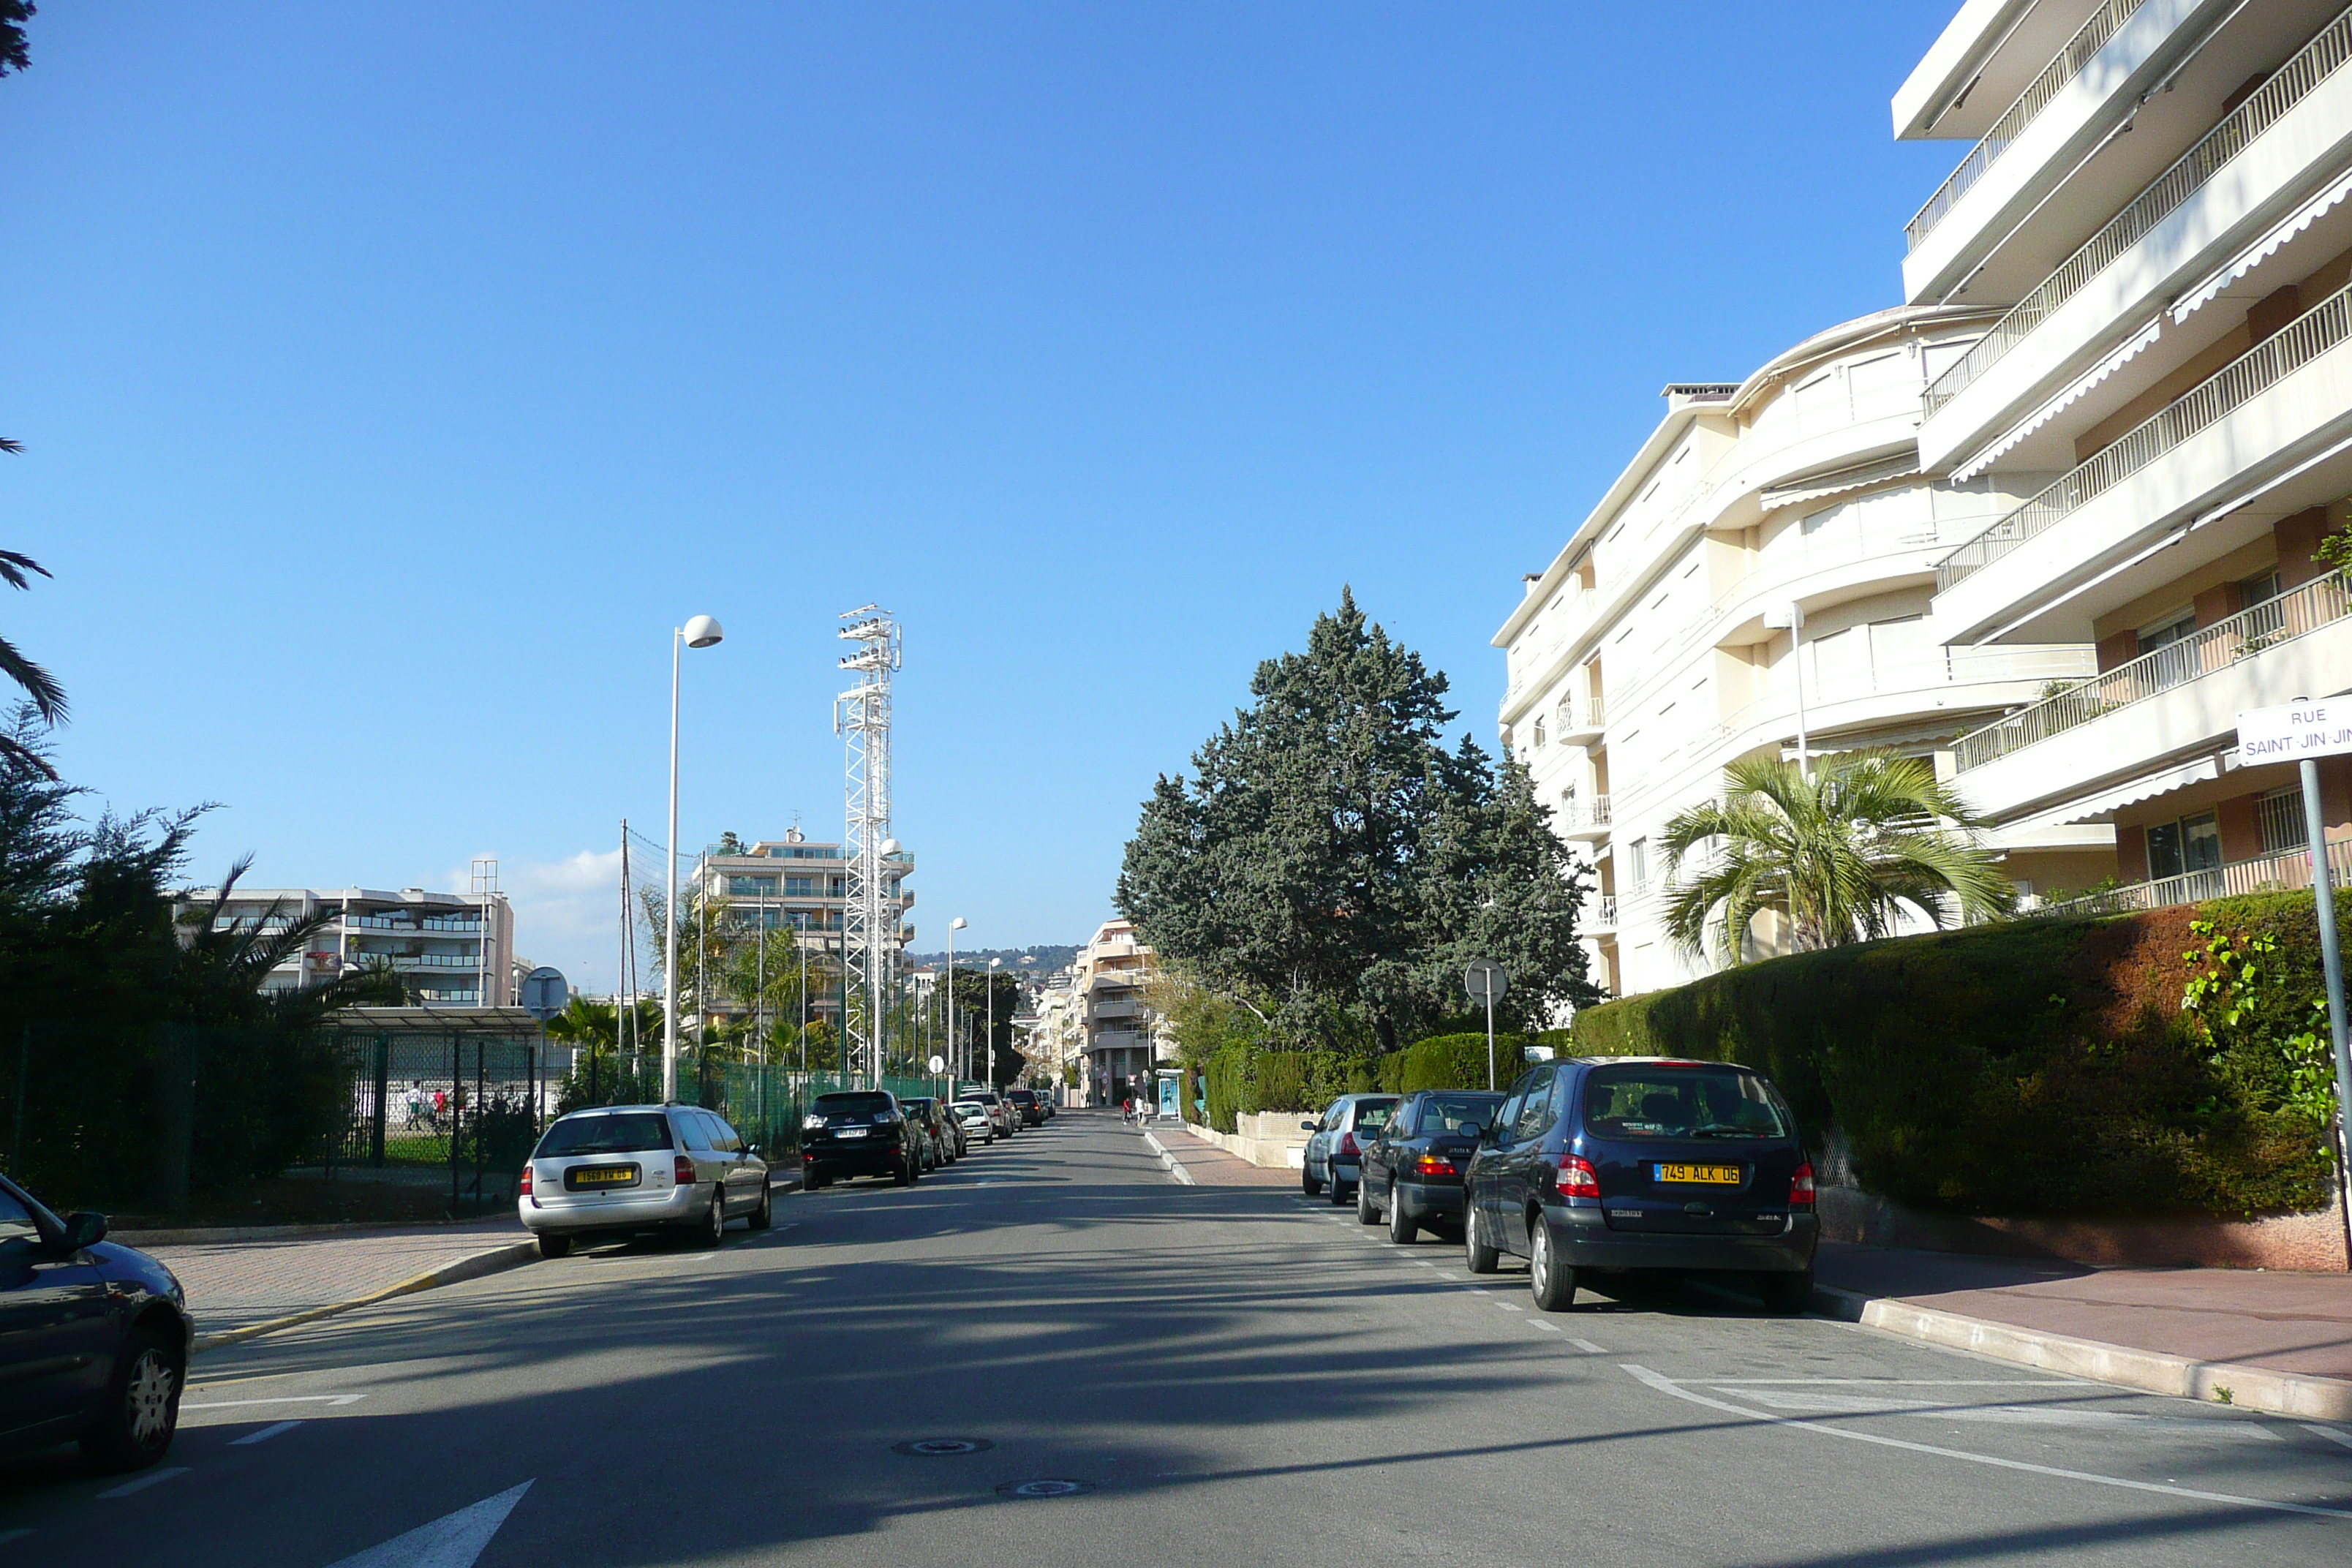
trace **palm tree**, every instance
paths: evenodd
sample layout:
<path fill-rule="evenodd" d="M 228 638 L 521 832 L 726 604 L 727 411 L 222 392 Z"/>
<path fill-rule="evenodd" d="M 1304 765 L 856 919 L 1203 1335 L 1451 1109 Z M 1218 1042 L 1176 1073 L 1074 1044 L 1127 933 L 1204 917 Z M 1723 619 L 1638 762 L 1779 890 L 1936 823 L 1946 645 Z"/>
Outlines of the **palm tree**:
<path fill-rule="evenodd" d="M 65 719 L 68 705 L 63 689 L 45 668 L 30 660 L 5 637 L 0 636 L 0 671 L 22 689 L 45 725 L 54 726 Z M 0 761 L 53 781 L 58 777 L 53 766 L 20 737 L 0 731 Z M 30 589 L 29 574 L 52 575 L 30 557 L 15 552 L 0 551 L 0 579 L 19 590 Z M 0 453 L 20 453 L 22 445 L 14 439 L 0 437 Z M 0 73 L 5 73 L 5 61 L 0 61 Z"/>
<path fill-rule="evenodd" d="M 1919 759 L 1861 751 L 1823 759 L 1811 774 L 1773 756 L 1747 757 L 1726 767 L 1724 797 L 1677 815 L 1661 838 L 1667 856 L 1667 928 L 1677 945 L 1693 957 L 1704 957 L 1710 934 L 1724 962 L 1738 962 L 1751 919 L 1766 910 L 1788 919 L 1799 950 L 1812 950 L 1888 935 L 1906 908 L 1941 929 L 1954 902 L 1964 922 L 2005 915 L 2014 910 L 2015 891 L 2001 871 L 2000 855 L 1979 842 L 1979 819 Z M 1705 849 L 1705 864 L 1685 880 L 1680 876 L 1685 858 Z"/>

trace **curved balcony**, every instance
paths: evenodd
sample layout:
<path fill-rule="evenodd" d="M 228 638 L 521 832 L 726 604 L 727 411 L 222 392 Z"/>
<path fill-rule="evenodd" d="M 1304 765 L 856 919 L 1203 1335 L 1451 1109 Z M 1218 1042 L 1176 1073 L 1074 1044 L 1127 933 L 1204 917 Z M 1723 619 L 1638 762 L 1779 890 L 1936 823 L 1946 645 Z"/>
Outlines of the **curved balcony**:
<path fill-rule="evenodd" d="M 1566 800 L 1552 808 L 1552 825 L 1556 835 L 1570 840 L 1595 841 L 1609 837 L 1612 815 L 1610 795 L 1601 795 Z"/>

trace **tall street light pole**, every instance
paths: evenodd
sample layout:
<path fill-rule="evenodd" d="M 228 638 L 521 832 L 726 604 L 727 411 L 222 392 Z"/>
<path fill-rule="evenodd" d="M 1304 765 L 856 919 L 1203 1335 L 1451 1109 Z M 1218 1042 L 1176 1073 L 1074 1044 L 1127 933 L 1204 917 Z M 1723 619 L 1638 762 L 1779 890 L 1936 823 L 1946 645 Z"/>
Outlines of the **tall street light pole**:
<path fill-rule="evenodd" d="M 668 815 L 663 1063 L 662 1088 L 664 1103 L 675 1101 L 677 1040 L 677 836 L 679 672 L 683 647 L 703 648 L 716 645 L 724 638 L 719 623 L 709 616 L 696 616 L 673 632 L 673 666 Z"/>
<path fill-rule="evenodd" d="M 955 932 L 968 928 L 968 920 L 957 916 L 949 924 L 946 1014 L 945 1017 L 949 1056 L 951 1063 L 961 1068 L 962 1077 L 967 1079 L 971 1077 L 969 1060 L 959 1049 L 960 1042 L 955 1030 L 954 963 Z"/>
<path fill-rule="evenodd" d="M 995 972 L 1002 963 L 1001 958 L 991 958 L 988 972 L 986 1069 L 983 1081 L 993 1088 L 993 1012 Z"/>

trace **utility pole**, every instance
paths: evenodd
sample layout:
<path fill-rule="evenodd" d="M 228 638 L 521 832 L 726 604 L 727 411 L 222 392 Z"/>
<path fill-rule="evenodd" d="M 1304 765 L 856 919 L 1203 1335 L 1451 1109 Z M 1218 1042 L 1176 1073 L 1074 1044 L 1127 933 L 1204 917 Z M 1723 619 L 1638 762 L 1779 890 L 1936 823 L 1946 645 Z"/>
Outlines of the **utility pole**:
<path fill-rule="evenodd" d="M 872 603 L 843 614 L 837 637 L 856 646 L 838 664 L 856 677 L 856 684 L 835 700 L 835 730 L 845 738 L 845 830 L 843 945 L 844 1047 L 856 1037 L 855 1054 L 877 1088 L 882 1077 L 886 1001 L 898 947 L 898 908 L 889 876 L 890 859 L 899 847 L 890 837 L 891 677 L 902 663 L 900 627 L 889 614 Z M 861 1009 L 855 1019 L 850 1016 L 849 987 L 854 971 Z"/>

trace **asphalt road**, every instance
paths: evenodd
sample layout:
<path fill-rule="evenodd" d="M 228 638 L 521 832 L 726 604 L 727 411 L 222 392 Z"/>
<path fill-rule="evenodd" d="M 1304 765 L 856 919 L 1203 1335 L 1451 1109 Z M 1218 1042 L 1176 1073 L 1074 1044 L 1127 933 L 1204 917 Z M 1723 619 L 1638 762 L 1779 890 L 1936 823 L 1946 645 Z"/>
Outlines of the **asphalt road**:
<path fill-rule="evenodd" d="M 1148 1564 L 1588 1563 L 1641 1568 L 2059 1562 L 2208 1566 L 2220 1552 L 2276 1564 L 2352 1563 L 2352 1432 L 2105 1389 L 1684 1289 L 1581 1299 L 1570 1315 L 1534 1311 L 1520 1270 L 1474 1281 L 1446 1242 L 1396 1248 L 1343 1211 L 1290 1191 L 1178 1186 L 1116 1116 L 1070 1114 L 904 1190 L 863 1183 L 785 1201 L 768 1236 L 734 1230 L 717 1254 L 636 1245 L 538 1265 L 204 1356 L 169 1466 L 124 1484 L 83 1477 L 65 1454 L 0 1469 L 0 1560 L 240 1568 L 464 1568 L 609 1564 Z M 990 1445 L 968 1454 L 901 1454 L 893 1446 L 949 1437 Z M 1003 1489 L 1034 1481 L 1080 1483 L 1064 1495 L 1024 1498 Z"/>

